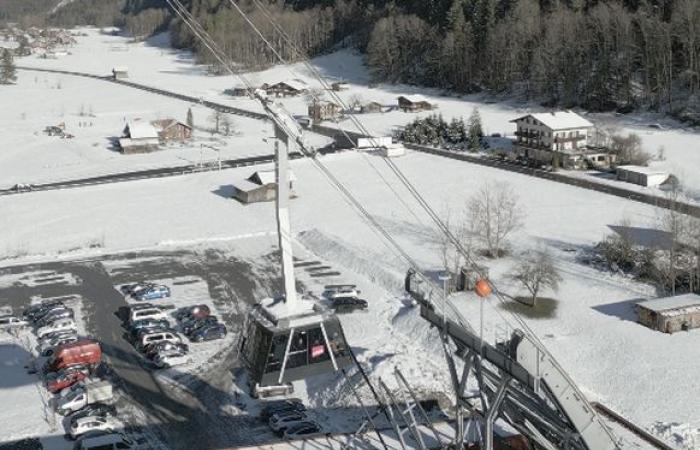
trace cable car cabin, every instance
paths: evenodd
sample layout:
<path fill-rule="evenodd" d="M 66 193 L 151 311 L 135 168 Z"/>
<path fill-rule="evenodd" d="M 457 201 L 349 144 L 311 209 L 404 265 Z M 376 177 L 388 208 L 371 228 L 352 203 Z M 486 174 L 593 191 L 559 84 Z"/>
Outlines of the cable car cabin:
<path fill-rule="evenodd" d="M 336 317 L 327 311 L 321 312 L 311 309 L 304 312 L 291 315 L 276 316 L 268 307 L 258 304 L 251 313 L 245 340 L 241 343 L 242 355 L 248 371 L 249 381 L 253 394 L 265 391 L 265 387 L 278 386 L 326 373 L 330 373 L 353 364 L 340 322 Z M 275 303 L 283 307 L 284 303 L 279 300 Z"/>

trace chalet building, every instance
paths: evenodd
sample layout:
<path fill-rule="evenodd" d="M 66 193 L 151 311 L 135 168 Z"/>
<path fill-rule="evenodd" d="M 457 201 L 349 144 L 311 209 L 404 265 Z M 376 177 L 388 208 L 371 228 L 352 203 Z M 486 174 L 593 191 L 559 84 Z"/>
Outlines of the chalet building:
<path fill-rule="evenodd" d="M 286 81 L 280 82 L 271 85 L 266 83 L 261 86 L 268 96 L 282 97 L 293 96 L 297 96 L 308 92 L 308 86 L 305 84 L 297 80 L 288 80 Z"/>
<path fill-rule="evenodd" d="M 172 118 L 171 118 L 152 121 L 151 124 L 157 131 L 158 137 L 161 142 L 174 141 L 184 141 L 190 139 L 192 136 L 192 128 Z"/>
<path fill-rule="evenodd" d="M 647 187 L 659 187 L 668 181 L 671 176 L 668 172 L 652 169 L 648 167 L 628 165 L 617 167 L 616 171 L 617 179 L 621 181 L 627 182 Z"/>
<path fill-rule="evenodd" d="M 128 77 L 128 68 L 122 66 L 118 66 L 113 68 L 112 71 L 113 78 L 117 80 L 120 79 L 127 79 Z"/>
<path fill-rule="evenodd" d="M 384 109 L 383 105 L 377 102 L 373 101 L 360 106 L 360 112 L 364 114 L 373 113 L 380 113 L 384 111 Z"/>
<path fill-rule="evenodd" d="M 337 119 L 341 116 L 342 110 L 340 106 L 335 103 L 327 101 L 315 101 L 310 105 L 308 107 L 308 116 L 315 122 L 326 120 L 333 120 Z"/>
<path fill-rule="evenodd" d="M 555 164 L 557 160 L 560 167 L 575 169 L 580 169 L 592 166 L 603 168 L 608 167 L 614 163 L 614 156 L 604 152 L 592 151 L 588 148 L 588 140 L 593 128 L 593 124 L 576 113 L 569 111 L 531 114 L 512 120 L 517 125 L 515 147 L 517 155 L 528 160 L 544 164 Z"/>
<path fill-rule="evenodd" d="M 120 149 L 123 154 L 145 153 L 157 150 L 160 143 L 158 131 L 152 124 L 146 121 L 134 120 L 127 124 L 123 132 L 123 137 L 118 140 Z"/>
<path fill-rule="evenodd" d="M 409 96 L 402 96 L 398 97 L 398 106 L 402 111 L 407 112 L 417 112 L 421 111 L 432 110 L 433 106 L 427 99 L 420 95 L 413 95 Z"/>
<path fill-rule="evenodd" d="M 276 175 L 274 170 L 258 171 L 254 173 L 248 178 L 235 182 L 233 186 L 234 188 L 233 198 L 245 204 L 272 201 L 276 200 Z M 296 179 L 292 171 L 288 172 L 289 179 L 290 197 L 296 197 L 293 188 L 293 184 Z"/>
<path fill-rule="evenodd" d="M 688 331 L 694 328 L 700 328 L 700 296 L 696 294 L 685 294 L 670 297 L 653 299 L 635 304 L 638 316 L 638 321 L 644 325 L 655 330 L 667 333 L 672 333 L 680 331 Z"/>

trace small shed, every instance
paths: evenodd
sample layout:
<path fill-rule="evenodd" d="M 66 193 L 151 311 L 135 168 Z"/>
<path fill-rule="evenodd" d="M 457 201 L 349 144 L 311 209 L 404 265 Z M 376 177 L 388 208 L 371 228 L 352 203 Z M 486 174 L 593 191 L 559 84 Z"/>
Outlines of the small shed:
<path fill-rule="evenodd" d="M 308 114 L 310 118 L 314 121 L 333 120 L 339 118 L 341 114 L 341 107 L 337 104 L 332 102 L 326 101 L 314 101 L 308 108 Z"/>
<path fill-rule="evenodd" d="M 670 175 L 668 172 L 652 169 L 648 167 L 640 166 L 627 165 L 617 167 L 617 179 L 621 181 L 627 182 L 647 187 L 657 187 L 663 184 L 669 179 Z"/>
<path fill-rule="evenodd" d="M 409 96 L 402 96 L 398 97 L 398 104 L 399 108 L 405 112 L 417 112 L 421 111 L 432 110 L 433 106 L 426 98 L 420 95 L 413 95 Z"/>
<path fill-rule="evenodd" d="M 119 79 L 127 79 L 128 77 L 128 68 L 123 66 L 117 66 L 112 69 L 112 74 L 114 79 L 118 80 Z"/>
<path fill-rule="evenodd" d="M 233 198 L 245 204 L 272 201 L 276 200 L 276 175 L 274 170 L 258 171 L 247 178 L 234 182 L 233 186 L 234 188 Z M 293 190 L 293 183 L 297 180 L 292 172 L 288 171 L 290 190 L 290 197 L 296 197 Z"/>
<path fill-rule="evenodd" d="M 187 125 L 172 118 L 163 119 L 152 121 L 151 125 L 155 128 L 159 138 L 162 141 L 184 141 L 191 138 L 192 134 L 192 128 Z"/>
<path fill-rule="evenodd" d="M 158 132 L 152 124 L 146 121 L 138 120 L 128 122 L 123 132 L 123 137 L 119 139 L 119 146 L 123 154 L 144 153 L 157 150 L 160 142 Z"/>
<path fill-rule="evenodd" d="M 340 82 L 335 82 L 331 84 L 331 87 L 333 91 L 340 91 L 349 89 L 349 85 L 348 83 L 343 81 L 338 81 Z"/>
<path fill-rule="evenodd" d="M 680 331 L 687 331 L 694 328 L 700 328 L 700 296 L 696 294 L 685 294 L 675 296 L 644 301 L 636 304 L 636 308 L 639 322 L 650 328 L 667 333 L 672 333 Z"/>

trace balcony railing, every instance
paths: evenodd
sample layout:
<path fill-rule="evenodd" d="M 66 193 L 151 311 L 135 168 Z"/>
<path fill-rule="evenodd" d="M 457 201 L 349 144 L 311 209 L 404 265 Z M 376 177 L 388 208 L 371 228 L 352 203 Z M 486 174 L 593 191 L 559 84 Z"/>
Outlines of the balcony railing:
<path fill-rule="evenodd" d="M 586 139 L 586 135 L 576 135 L 578 136 L 562 137 L 555 137 L 553 142 L 556 143 L 561 143 L 572 142 L 581 141 Z"/>

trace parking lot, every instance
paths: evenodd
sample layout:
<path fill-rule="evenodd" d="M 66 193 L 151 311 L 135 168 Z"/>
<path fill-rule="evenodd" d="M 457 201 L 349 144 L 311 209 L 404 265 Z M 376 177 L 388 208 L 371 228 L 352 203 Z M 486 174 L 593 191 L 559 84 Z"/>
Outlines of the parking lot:
<path fill-rule="evenodd" d="M 0 306 L 10 306 L 17 315 L 31 303 L 51 298 L 64 298 L 76 306 L 80 334 L 98 340 L 102 349 L 103 360 L 112 372 L 110 379 L 114 382 L 115 400 L 125 424 L 124 431 L 148 448 L 158 448 L 159 441 L 172 449 L 219 448 L 259 444 L 279 440 L 266 423 L 258 418 L 259 403 L 249 398 L 238 358 L 237 345 L 247 309 L 258 297 L 278 290 L 273 256 L 268 254 L 240 259 L 227 252 L 213 250 L 187 251 L 175 250 L 125 253 L 87 260 L 30 264 L 0 269 Z M 199 304 L 207 305 L 229 331 L 224 338 L 205 342 L 191 342 L 181 334 L 189 347 L 189 361 L 185 364 L 163 369 L 155 367 L 131 341 L 125 325 L 130 306 L 140 303 L 121 292 L 123 285 L 145 281 L 169 286 L 171 296 L 151 301 L 163 308 L 167 319 L 178 332 L 183 331 L 173 315 L 183 307 Z M 42 433 L 51 437 L 48 448 L 72 448 L 72 441 L 64 440 L 61 416 L 51 417 L 50 408 L 42 405 L 51 401 L 51 396 L 37 377 L 26 379 L 35 383 L 40 397 L 26 402 L 22 412 L 47 425 Z M 340 272 L 312 259 L 296 261 L 302 282 L 318 286 L 339 281 Z M 362 420 L 362 410 L 347 411 L 321 410 L 308 412 L 320 422 L 342 424 L 343 430 L 328 428 L 329 432 L 351 432 Z M 0 443 L 0 448 L 19 448 L 16 442 Z M 43 448 L 32 440 L 26 448 Z M 24 353 L 25 360 L 34 359 Z"/>

